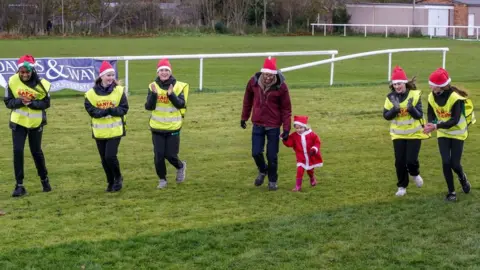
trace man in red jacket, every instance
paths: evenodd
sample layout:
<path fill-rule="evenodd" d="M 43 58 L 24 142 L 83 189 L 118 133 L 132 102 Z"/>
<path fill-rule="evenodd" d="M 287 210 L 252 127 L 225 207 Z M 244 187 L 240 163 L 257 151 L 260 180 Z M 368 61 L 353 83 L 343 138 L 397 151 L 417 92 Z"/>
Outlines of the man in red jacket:
<path fill-rule="evenodd" d="M 273 191 L 277 190 L 277 178 L 278 158 L 280 134 L 280 128 L 283 124 L 283 132 L 281 135 L 282 140 L 288 139 L 291 125 L 291 103 L 288 88 L 285 82 L 285 77 L 276 69 L 276 58 L 266 58 L 262 69 L 251 78 L 247 84 L 243 102 L 243 108 L 241 118 L 241 128 L 246 129 L 246 122 L 252 113 L 253 130 L 252 131 L 252 155 L 258 168 L 259 173 L 254 183 L 256 187 L 263 184 L 265 176 L 268 174 L 269 183 L 268 188 Z M 268 162 L 268 167 L 263 154 L 265 143 L 265 136 L 267 139 L 267 149 L 266 154 Z"/>

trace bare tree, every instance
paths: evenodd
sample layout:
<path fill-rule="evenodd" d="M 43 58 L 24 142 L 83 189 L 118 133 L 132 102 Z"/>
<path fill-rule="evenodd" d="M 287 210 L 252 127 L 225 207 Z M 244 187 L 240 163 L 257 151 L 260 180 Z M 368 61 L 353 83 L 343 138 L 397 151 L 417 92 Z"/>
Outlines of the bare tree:
<path fill-rule="evenodd" d="M 229 20 L 232 24 L 232 27 L 237 34 L 245 34 L 244 30 L 246 22 L 246 18 L 249 6 L 251 5 L 251 0 L 228 0 L 224 2 L 227 6 L 227 10 L 229 10 L 228 16 Z"/>

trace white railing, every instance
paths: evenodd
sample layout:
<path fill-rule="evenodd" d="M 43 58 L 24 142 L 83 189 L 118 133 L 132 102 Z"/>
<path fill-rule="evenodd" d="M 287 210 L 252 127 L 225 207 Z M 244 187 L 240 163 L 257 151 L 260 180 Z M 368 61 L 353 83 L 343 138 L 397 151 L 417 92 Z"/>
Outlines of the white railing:
<path fill-rule="evenodd" d="M 339 61 L 369 56 L 373 55 L 388 54 L 388 66 L 387 81 L 390 80 L 392 64 L 392 53 L 409 52 L 413 52 L 436 51 L 441 51 L 443 56 L 442 63 L 442 67 L 445 68 L 446 64 L 446 54 L 449 48 L 405 48 L 401 49 L 392 49 L 373 51 L 354 54 L 339 57 L 335 58 L 312 62 L 304 64 L 283 68 L 281 70 L 282 72 L 286 72 L 315 66 L 325 64 L 331 64 L 331 74 L 335 73 L 333 63 Z M 333 83 L 333 74 L 330 79 L 330 85 L 334 84 Z"/>
<path fill-rule="evenodd" d="M 452 35 L 454 40 L 456 37 L 456 29 L 465 29 L 474 31 L 472 36 L 467 34 L 467 36 L 476 37 L 477 40 L 479 40 L 480 26 L 463 26 L 441 25 L 402 25 L 380 24 L 331 24 L 315 23 L 311 23 L 312 31 L 312 36 L 315 35 L 315 27 L 323 27 L 323 35 L 326 36 L 327 32 L 327 26 L 338 26 L 343 27 L 343 35 L 346 36 L 347 34 L 347 27 L 356 27 L 358 28 L 363 27 L 364 32 L 364 36 L 367 37 L 367 27 L 385 28 L 385 37 L 388 37 L 389 29 L 400 28 L 406 28 L 407 37 L 410 37 L 411 29 L 428 29 L 430 33 L 426 35 L 431 37 L 436 36 L 448 36 L 448 29 L 452 29 Z M 438 28 L 445 29 L 446 35 L 437 35 Z M 372 31 L 372 33 L 379 33 L 376 31 Z"/>
<path fill-rule="evenodd" d="M 272 52 L 250 53 L 235 53 L 213 54 L 202 54 L 180 55 L 163 55 L 141 56 L 131 56 L 109 57 L 94 57 L 94 59 L 107 60 L 125 60 L 125 83 L 127 90 L 128 88 L 129 61 L 142 60 L 156 60 L 164 58 L 173 59 L 200 59 L 199 72 L 199 90 L 203 90 L 203 69 L 204 59 L 227 58 L 263 57 L 293 56 L 297 56 L 329 55 L 333 58 L 338 52 L 337 50 L 329 50 L 325 51 L 305 51 L 283 52 Z M 333 72 L 330 76 L 333 78 Z"/>
<path fill-rule="evenodd" d="M 327 55 L 333 57 L 338 54 L 338 50 L 326 50 L 324 51 L 304 51 L 282 52 L 271 52 L 249 53 L 234 53 L 212 54 L 201 54 L 179 55 L 159 55 L 137 56 L 117 56 L 95 57 L 55 57 L 55 59 L 83 59 L 108 60 L 125 61 L 125 91 L 128 92 L 129 80 L 129 61 L 148 60 L 158 60 L 163 58 L 174 59 L 200 59 L 199 72 L 199 90 L 203 90 L 203 69 L 204 59 L 233 58 L 260 57 L 296 56 L 304 56 Z M 15 58 L 2 58 L 2 60 L 18 60 Z M 331 77 L 333 81 L 333 62 L 332 64 L 331 73 Z M 45 58 L 36 58 L 40 60 Z"/>

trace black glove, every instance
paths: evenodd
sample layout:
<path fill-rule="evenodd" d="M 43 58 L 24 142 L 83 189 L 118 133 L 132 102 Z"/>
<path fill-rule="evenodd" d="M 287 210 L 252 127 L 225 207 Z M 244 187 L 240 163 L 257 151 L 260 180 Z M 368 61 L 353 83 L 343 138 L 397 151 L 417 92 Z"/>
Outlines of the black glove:
<path fill-rule="evenodd" d="M 407 105 L 407 109 L 408 107 L 409 109 L 413 107 L 413 103 L 412 105 L 413 101 L 413 98 L 410 98 L 408 101 Z"/>
<path fill-rule="evenodd" d="M 285 130 L 284 131 L 281 136 L 282 140 L 286 141 L 288 139 L 289 135 L 289 131 Z"/>
<path fill-rule="evenodd" d="M 241 120 L 240 124 L 241 128 L 246 129 L 247 125 L 245 120 Z"/>
<path fill-rule="evenodd" d="M 390 98 L 389 98 L 393 105 L 395 109 L 398 109 L 396 110 L 400 109 L 399 101 L 398 96 L 394 95 L 391 95 Z"/>

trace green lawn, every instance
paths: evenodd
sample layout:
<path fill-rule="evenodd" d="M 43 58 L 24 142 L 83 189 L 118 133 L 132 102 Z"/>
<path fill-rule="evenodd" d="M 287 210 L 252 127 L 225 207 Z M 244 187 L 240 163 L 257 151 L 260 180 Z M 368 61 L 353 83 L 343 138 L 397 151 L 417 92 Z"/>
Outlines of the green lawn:
<path fill-rule="evenodd" d="M 319 185 L 299 193 L 292 193 L 295 175 L 295 160 L 292 150 L 281 146 L 279 166 L 279 189 L 276 193 L 252 186 L 256 170 L 250 154 L 250 130 L 241 130 L 239 122 L 244 86 L 252 73 L 260 69 L 263 58 L 236 59 L 206 60 L 205 85 L 218 92 L 192 93 L 182 135 L 181 158 L 188 161 L 187 182 L 177 186 L 172 180 L 167 190 L 157 190 L 147 112 L 143 108 L 147 85 L 155 74 L 156 60 L 131 63 L 131 90 L 127 137 L 122 140 L 119 157 L 124 176 L 124 189 L 119 193 L 106 195 L 104 175 L 89 127 L 89 119 L 83 108 L 83 97 L 52 94 L 52 107 L 48 110 L 49 122 L 44 134 L 44 150 L 53 188 L 53 193 L 43 194 L 27 147 L 25 154 L 27 196 L 19 199 L 10 198 L 14 186 L 8 111 L 0 108 L 0 137 L 5 138 L 0 150 L 0 208 L 8 213 L 0 218 L 0 269 L 479 269 L 480 234 L 478 229 L 480 198 L 478 161 L 480 157 L 479 125 L 472 126 L 462 162 L 473 186 L 471 194 L 459 193 L 457 203 L 443 202 L 446 188 L 435 138 L 424 141 L 420 155 L 421 171 L 426 184 L 420 189 L 411 184 L 405 197 L 397 199 L 392 145 L 388 132 L 388 123 L 381 116 L 387 86 L 318 87 L 327 83 L 329 67 L 324 66 L 286 73 L 291 90 L 294 114 L 308 114 L 313 128 L 321 137 L 325 166 L 317 171 Z M 0 41 L 0 57 L 16 57 L 28 52 L 36 56 L 79 56 L 281 51 L 339 49 L 340 55 L 380 49 L 410 47 L 450 47 L 446 64 L 455 83 L 469 90 L 475 104 L 480 104 L 477 69 L 480 58 L 480 47 L 474 42 L 420 39 L 316 37 L 166 37 L 155 39 L 75 39 Z M 388 56 L 384 55 L 336 63 L 336 81 L 344 83 L 377 83 L 386 80 Z M 441 53 L 403 53 L 394 56 L 394 62 L 402 65 L 410 76 L 418 74 L 426 108 L 428 74 L 441 64 Z M 176 60 L 172 62 L 175 76 L 196 86 L 198 79 L 198 61 Z M 309 57 L 282 57 L 278 61 L 280 67 L 309 62 Z M 169 179 L 174 180 L 174 169 L 168 164 Z"/>

